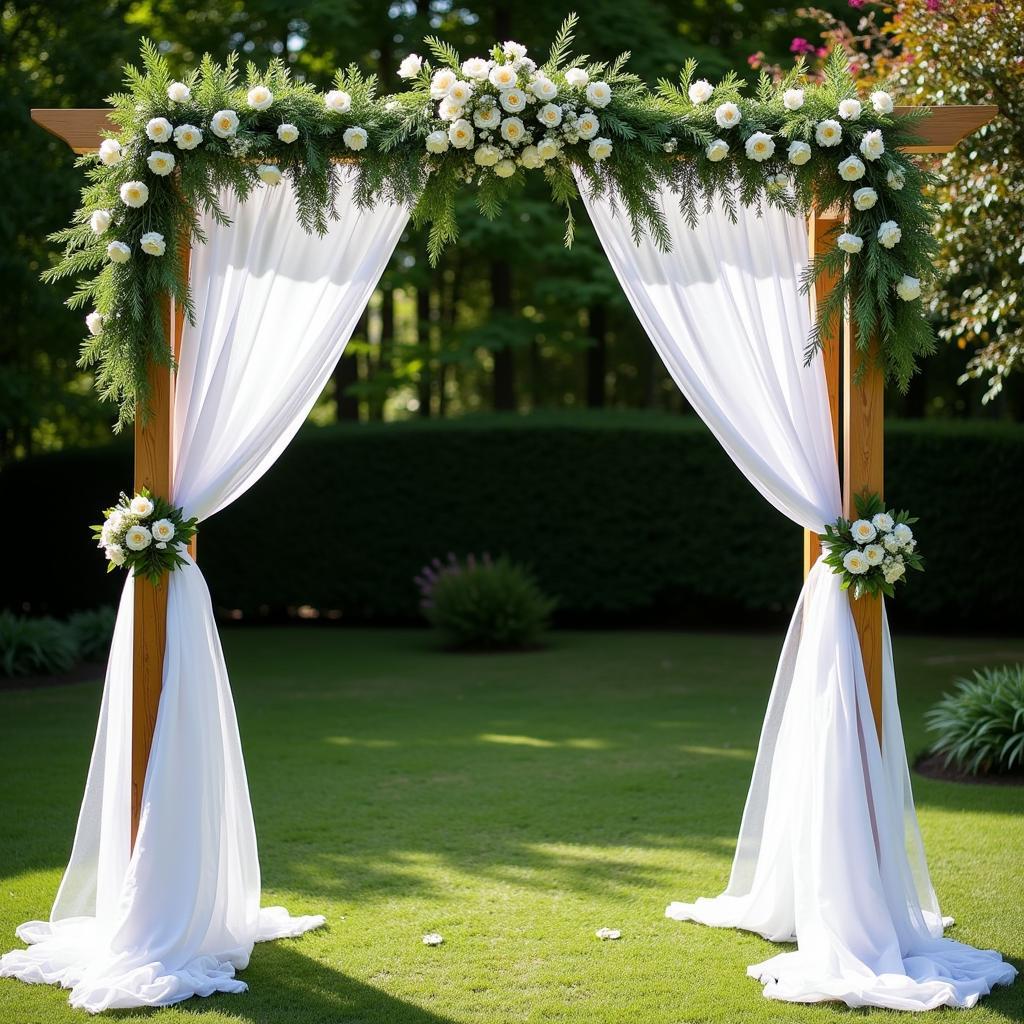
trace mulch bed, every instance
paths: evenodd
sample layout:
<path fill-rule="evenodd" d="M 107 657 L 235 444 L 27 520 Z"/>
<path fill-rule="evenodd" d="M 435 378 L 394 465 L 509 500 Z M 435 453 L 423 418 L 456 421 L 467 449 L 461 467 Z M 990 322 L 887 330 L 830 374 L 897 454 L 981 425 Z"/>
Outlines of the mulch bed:
<path fill-rule="evenodd" d="M 924 754 L 914 764 L 914 770 L 919 774 L 928 778 L 943 781 L 979 785 L 1008 786 L 1024 786 L 1024 769 L 1011 772 L 988 774 L 973 774 L 962 771 L 954 765 L 946 766 L 944 755 Z"/>
<path fill-rule="evenodd" d="M 101 681 L 105 678 L 106 662 L 83 662 L 67 673 L 56 675 L 21 676 L 10 678 L 0 676 L 0 692 L 16 691 Z"/>

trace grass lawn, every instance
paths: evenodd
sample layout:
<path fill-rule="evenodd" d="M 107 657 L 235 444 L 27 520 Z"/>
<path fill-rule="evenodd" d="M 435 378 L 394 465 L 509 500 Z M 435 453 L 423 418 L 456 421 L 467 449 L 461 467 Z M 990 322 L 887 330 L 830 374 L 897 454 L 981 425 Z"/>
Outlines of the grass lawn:
<path fill-rule="evenodd" d="M 681 1024 L 685 1022 L 894 1020 L 893 1013 L 771 1003 L 743 972 L 779 949 L 759 937 L 665 920 L 668 901 L 715 894 L 724 887 L 781 636 L 560 632 L 545 653 L 484 657 L 436 653 L 424 631 L 234 630 L 225 635 L 261 845 L 265 903 L 327 914 L 329 927 L 297 940 L 258 945 L 247 970 L 248 994 L 187 1001 L 173 1009 L 110 1016 L 205 1024 L 413 1024 L 581 1021 L 590 1024 Z M 0 694 L 0 776 L 4 781 L 0 843 L 0 935 L 7 950 L 18 922 L 47 915 L 70 847 L 92 739 L 101 688 L 86 685 Z M 915 778 L 917 805 L 943 912 L 956 916 L 955 938 L 1000 950 L 1020 966 L 1024 951 L 1021 878 L 1024 865 L 1024 789 L 958 786 Z M 923 748 L 922 712 L 955 675 L 985 663 L 1024 659 L 1023 641 L 897 637 L 897 666 L 909 750 Z M 1 1024 L 35 1024 L 86 1019 L 66 1006 L 66 992 L 0 980 Z M 1023 1019 L 1024 981 L 987 999 L 970 1016 L 971 1024 Z M 593 934 L 601 925 L 622 929 L 622 941 L 601 943 Z M 441 948 L 425 948 L 420 937 L 436 929 L 446 938 Z"/>

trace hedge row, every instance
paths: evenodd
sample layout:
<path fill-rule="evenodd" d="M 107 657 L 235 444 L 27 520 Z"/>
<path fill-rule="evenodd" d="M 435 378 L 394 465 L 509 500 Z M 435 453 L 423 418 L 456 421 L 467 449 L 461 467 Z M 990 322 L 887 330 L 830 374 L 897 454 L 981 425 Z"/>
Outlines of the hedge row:
<path fill-rule="evenodd" d="M 544 587 L 558 598 L 562 623 L 740 627 L 784 620 L 793 606 L 801 578 L 801 532 L 767 505 L 731 464 L 702 424 L 692 418 L 644 414 L 593 414 L 467 417 L 462 420 L 306 429 L 252 491 L 201 528 L 198 554 L 218 606 L 245 617 L 284 614 L 309 605 L 344 621 L 400 622 L 416 619 L 415 574 L 426 561 L 449 551 L 506 553 L 531 565 Z M 922 516 L 917 532 L 930 569 L 902 590 L 892 617 L 907 625 L 945 630 L 1019 628 L 1024 535 L 1017 527 L 1024 502 L 1024 426 L 889 421 L 886 436 L 887 491 L 893 502 Z M 0 503 L 12 516 L 0 605 L 56 614 L 114 600 L 121 576 L 104 577 L 101 555 L 90 546 L 85 528 L 129 480 L 130 450 L 122 445 L 58 453 L 11 466 L 0 475 Z M 46 521 L 46 541 L 32 541 L 26 528 Z"/>

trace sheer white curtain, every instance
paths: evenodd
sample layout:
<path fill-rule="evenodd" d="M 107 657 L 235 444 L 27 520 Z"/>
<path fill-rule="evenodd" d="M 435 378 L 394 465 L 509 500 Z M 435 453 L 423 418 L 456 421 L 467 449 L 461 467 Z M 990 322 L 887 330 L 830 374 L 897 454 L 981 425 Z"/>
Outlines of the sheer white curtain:
<path fill-rule="evenodd" d="M 190 563 L 170 576 L 163 684 L 136 846 L 129 856 L 129 818 L 133 581 L 127 581 L 119 610 L 92 761 L 71 859 L 48 922 L 28 922 L 17 933 L 30 947 L 0 959 L 0 974 L 71 988 L 71 1004 L 96 1013 L 109 1008 L 170 1004 L 195 995 L 246 989 L 234 972 L 247 964 L 255 941 L 300 934 L 323 923 L 321 916 L 291 917 L 283 907 L 260 908 L 260 876 L 255 831 L 233 702 L 208 590 L 198 566 Z M 352 202 L 352 174 L 345 169 L 337 202 L 342 216 L 322 239 L 300 229 L 291 189 L 262 187 L 243 205 L 227 193 L 220 198 L 233 223 L 226 228 L 204 218 L 208 244 L 193 252 L 191 273 L 198 326 L 185 328 L 174 410 L 175 467 L 172 499 L 190 514 L 205 520 L 243 493 L 267 470 L 297 431 L 323 388 L 405 226 L 408 210 L 384 205 L 362 212 Z M 273 549 L 256 556 L 273 561 Z"/>
<path fill-rule="evenodd" d="M 798 948 L 748 968 L 764 984 L 766 997 L 795 1001 L 841 1000 L 852 1006 L 871 1005 L 910 1010 L 971 1005 L 997 983 L 1010 983 L 1016 971 L 995 952 L 978 950 L 942 937 L 943 925 L 926 866 L 911 793 L 887 626 L 884 655 L 884 742 L 880 750 L 869 701 L 861 656 L 847 596 L 829 568 L 819 561 L 808 575 L 784 645 L 765 720 L 729 883 L 722 896 L 668 906 L 668 917 L 754 931 L 774 941 L 796 941 Z M 587 208 L 622 287 L 677 385 L 741 470 L 770 503 L 800 526 L 819 532 L 841 512 L 840 488 L 821 365 L 803 366 L 802 350 L 809 331 L 809 304 L 798 288 L 808 249 L 804 221 L 775 210 L 741 210 L 736 225 L 718 208 L 691 231 L 670 193 L 661 198 L 673 238 L 673 252 L 662 254 L 648 237 L 635 246 L 626 216 L 609 198 L 593 199 L 580 182 Z"/>

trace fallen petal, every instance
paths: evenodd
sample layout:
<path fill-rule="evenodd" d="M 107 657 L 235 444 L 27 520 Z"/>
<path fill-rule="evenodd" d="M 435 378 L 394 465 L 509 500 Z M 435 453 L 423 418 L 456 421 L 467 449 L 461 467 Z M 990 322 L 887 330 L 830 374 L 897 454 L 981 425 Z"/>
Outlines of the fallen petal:
<path fill-rule="evenodd" d="M 430 933 L 423 936 L 423 943 L 429 946 L 437 946 L 443 943 L 443 937 L 437 933 Z"/>

